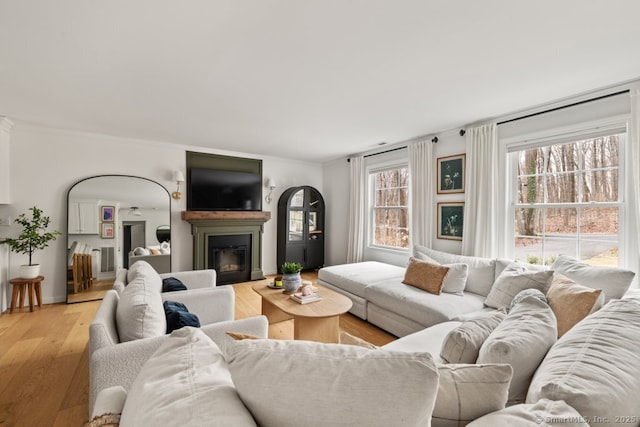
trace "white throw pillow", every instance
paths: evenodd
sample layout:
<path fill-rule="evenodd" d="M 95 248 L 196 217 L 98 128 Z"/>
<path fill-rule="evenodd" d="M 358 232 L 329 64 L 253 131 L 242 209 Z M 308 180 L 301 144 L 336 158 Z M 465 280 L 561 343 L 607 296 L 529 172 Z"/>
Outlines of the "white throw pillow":
<path fill-rule="evenodd" d="M 123 342 L 144 338 L 159 336 L 166 334 L 167 327 L 165 314 L 161 294 L 153 280 L 144 276 L 138 276 L 132 281 L 122 290 L 116 310 L 116 325 L 120 341 Z"/>
<path fill-rule="evenodd" d="M 418 253 L 415 259 L 450 268 L 443 280 L 442 292 L 451 293 L 462 295 L 465 288 L 468 275 L 468 265 L 463 263 L 442 264 L 423 253 Z"/>
<path fill-rule="evenodd" d="M 432 418 L 432 427 L 442 427 L 463 425 L 486 414 L 503 409 L 507 401 L 510 381 L 513 373 L 511 366 L 507 364 L 491 365 L 475 365 L 462 364 L 458 365 L 441 365 L 437 367 L 440 377 L 437 396 Z"/>
<path fill-rule="evenodd" d="M 129 268 L 127 272 L 127 282 L 131 282 L 133 280 L 138 277 L 144 277 L 148 281 L 150 285 L 154 285 L 158 288 L 158 292 L 162 292 L 162 280 L 157 272 L 148 262 L 143 260 L 140 260 L 133 263 Z"/>
<path fill-rule="evenodd" d="M 525 399 L 531 378 L 549 349 L 555 342 L 557 338 L 557 322 L 552 310 L 549 306 L 535 297 L 530 296 L 523 299 L 515 305 L 505 318 L 488 337 L 480 349 L 477 363 L 481 364 L 498 363 L 510 363 L 514 370 L 509 392 L 509 404 L 522 403 Z"/>
<path fill-rule="evenodd" d="M 543 271 L 532 271 L 528 270 L 523 266 L 514 262 L 504 269 L 495 281 L 485 301 L 485 305 L 494 308 L 509 308 L 512 300 L 520 291 L 527 289 L 537 289 L 545 294 L 549 287 L 553 276 L 553 271 L 549 270 Z"/>
<path fill-rule="evenodd" d="M 632 281 L 635 275 L 632 271 L 614 267 L 597 266 L 593 266 L 582 263 L 576 259 L 565 255 L 558 255 L 551 268 L 557 274 L 562 274 L 581 285 L 596 289 L 602 289 L 605 295 L 605 303 L 612 299 L 617 299 L 621 298 L 629 288 Z"/>
<path fill-rule="evenodd" d="M 259 425 L 264 427 L 352 425 L 380 426 L 403 425 L 412 426 L 429 425 L 438 387 L 438 372 L 430 353 L 408 353 L 366 349 L 361 347 L 305 341 L 261 340 L 246 340 L 233 343 L 226 349 L 226 356 L 235 386 L 241 398 Z"/>
<path fill-rule="evenodd" d="M 546 399 L 542 399 L 534 404 L 522 404 L 511 406 L 507 408 L 484 416 L 467 425 L 467 427 L 511 427 L 515 426 L 522 427 L 560 426 L 565 427 L 589 427 L 585 417 L 581 416 L 576 410 L 563 401 L 553 401 Z"/>
<path fill-rule="evenodd" d="M 506 313 L 502 311 L 495 311 L 493 312 L 485 313 L 471 320 L 466 321 L 456 328 L 449 332 L 443 343 L 440 356 L 445 363 L 462 363 L 471 364 L 476 363 L 481 346 L 487 338 L 506 316 Z"/>
<path fill-rule="evenodd" d="M 120 426 L 221 426 L 256 426 L 254 420 L 236 393 L 225 359 L 217 345 L 198 328 L 185 327 L 173 332 L 144 364 L 130 388 L 121 417 Z"/>
<path fill-rule="evenodd" d="M 574 326 L 551 348 L 532 379 L 527 398 L 527 403 L 532 403 L 544 398 L 554 400 L 564 400 L 584 416 L 592 420 L 591 426 L 629 425 L 629 421 L 634 420 L 631 424 L 636 426 L 640 419 L 640 406 L 638 398 L 640 393 L 640 303 L 632 298 L 611 301 L 598 311 L 590 315 Z"/>
<path fill-rule="evenodd" d="M 462 263 L 468 265 L 468 274 L 465 287 L 465 291 L 471 292 L 479 295 L 486 296 L 495 280 L 495 273 L 496 259 L 457 255 L 431 249 L 424 246 L 414 245 L 414 257 L 418 257 L 421 253 L 433 259 L 441 264 L 451 264 Z"/>

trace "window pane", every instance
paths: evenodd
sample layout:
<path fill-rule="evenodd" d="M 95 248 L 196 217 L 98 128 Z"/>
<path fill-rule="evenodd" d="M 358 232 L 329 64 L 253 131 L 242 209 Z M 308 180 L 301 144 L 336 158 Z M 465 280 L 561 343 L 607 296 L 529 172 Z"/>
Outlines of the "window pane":
<path fill-rule="evenodd" d="M 297 241 L 302 240 L 303 236 L 303 211 L 290 211 L 289 237 L 289 241 Z"/>
<path fill-rule="evenodd" d="M 618 145 L 619 146 L 620 135 L 612 135 L 593 139 L 581 141 L 582 145 L 582 166 L 584 170 L 612 167 L 619 167 Z"/>
<path fill-rule="evenodd" d="M 619 208 L 585 208 L 580 210 L 580 231 L 582 235 L 588 238 L 591 236 L 606 236 L 610 240 L 618 241 L 619 223 Z"/>
<path fill-rule="evenodd" d="M 607 266 L 612 266 L 617 267 L 619 258 L 618 253 L 619 252 L 618 243 L 598 241 L 594 242 L 588 241 L 582 241 L 581 248 L 580 259 L 585 263 L 590 265 Z M 592 251 L 593 247 L 598 247 L 597 254 Z"/>
<path fill-rule="evenodd" d="M 518 175 L 532 175 L 539 174 L 544 172 L 544 154 L 541 148 L 527 150 L 519 152 Z"/>
<path fill-rule="evenodd" d="M 586 172 L 584 173 L 583 186 L 583 202 L 618 202 L 618 169 L 606 169 L 596 171 Z"/>
<path fill-rule="evenodd" d="M 545 234 L 550 236 L 557 235 L 577 237 L 577 209 L 573 208 L 557 209 L 553 208 L 549 208 L 544 211 L 545 215 L 544 222 L 544 226 Z"/>
<path fill-rule="evenodd" d="M 578 170 L 579 166 L 579 146 L 577 142 L 573 142 L 565 144 L 558 144 L 543 148 L 548 154 L 548 170 L 550 173 L 561 172 L 569 172 Z"/>
<path fill-rule="evenodd" d="M 292 196 L 290 206 L 293 207 L 301 207 L 303 206 L 304 196 L 304 189 L 303 191 L 302 189 L 298 191 Z"/>
<path fill-rule="evenodd" d="M 552 174 L 547 176 L 547 182 L 546 186 L 547 194 L 547 203 L 574 203 L 578 202 L 578 173 L 570 173 L 568 174 Z"/>
<path fill-rule="evenodd" d="M 373 173 L 374 193 L 373 220 L 373 244 L 384 246 L 404 248 L 408 248 L 408 171 L 407 167 L 403 167 Z"/>
<path fill-rule="evenodd" d="M 542 259 L 542 239 L 540 238 L 520 237 L 515 239 L 515 250 L 514 259 L 518 261 L 531 263 L 532 264 L 540 264 L 540 260 Z"/>
<path fill-rule="evenodd" d="M 516 236 L 534 236 L 541 235 L 543 216 L 543 210 L 539 208 L 520 208 L 516 209 L 515 216 L 516 219 L 515 224 L 515 232 Z"/>
<path fill-rule="evenodd" d="M 539 203 L 544 202 L 543 185 L 543 179 L 539 176 L 525 176 L 518 178 L 518 203 L 524 204 L 529 203 Z"/>

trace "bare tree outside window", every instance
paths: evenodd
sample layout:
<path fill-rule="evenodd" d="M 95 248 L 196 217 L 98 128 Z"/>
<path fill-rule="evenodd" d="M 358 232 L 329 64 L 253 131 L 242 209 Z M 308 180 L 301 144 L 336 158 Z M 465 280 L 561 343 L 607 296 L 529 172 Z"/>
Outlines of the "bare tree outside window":
<path fill-rule="evenodd" d="M 373 222 L 373 244 L 376 245 L 404 249 L 409 247 L 408 208 L 408 187 L 409 173 L 407 167 L 400 167 L 376 172 L 372 174 L 374 191 Z"/>
<path fill-rule="evenodd" d="M 591 264 L 604 265 L 618 265 L 620 199 L 618 194 L 619 180 L 619 147 L 626 134 L 615 134 L 600 137 L 540 147 L 518 152 L 517 200 L 514 208 L 515 228 L 515 250 L 517 259 L 536 264 L 551 264 L 559 253 L 570 255 Z"/>

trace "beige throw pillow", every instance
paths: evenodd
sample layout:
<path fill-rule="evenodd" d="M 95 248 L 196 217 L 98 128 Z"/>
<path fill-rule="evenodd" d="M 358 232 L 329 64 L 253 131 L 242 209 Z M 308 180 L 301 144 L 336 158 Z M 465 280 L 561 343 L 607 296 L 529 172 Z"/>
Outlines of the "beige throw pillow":
<path fill-rule="evenodd" d="M 441 351 L 440 356 L 445 363 L 462 363 L 471 364 L 476 363 L 481 346 L 487 338 L 506 316 L 505 311 L 495 311 L 493 312 L 485 313 L 471 320 L 466 321 L 456 328 L 449 332 L 444 341 Z"/>
<path fill-rule="evenodd" d="M 440 295 L 444 283 L 444 279 L 450 268 L 418 260 L 415 258 L 411 257 L 405 273 L 404 279 L 402 283 L 413 286 L 433 294 Z"/>
<path fill-rule="evenodd" d="M 469 267 L 468 264 L 460 263 L 442 264 L 425 254 L 418 252 L 415 257 L 416 259 L 437 265 L 441 265 L 450 268 L 443 281 L 442 292 L 449 293 L 453 293 L 459 295 L 463 295 L 467 280 Z"/>
<path fill-rule="evenodd" d="M 554 272 L 550 270 L 542 271 L 533 271 L 527 270 L 524 266 L 514 262 L 505 268 L 495 281 L 485 301 L 485 305 L 494 308 L 509 308 L 512 300 L 520 291 L 527 289 L 536 289 L 545 293 L 548 288 Z"/>
<path fill-rule="evenodd" d="M 336 344 L 326 344 L 308 341 L 268 340 L 245 340 L 232 342 L 225 352 L 233 380 L 239 395 L 259 425 L 265 427 L 312 426 L 378 426 L 385 427 L 398 425 L 415 426 L 429 425 L 438 389 L 438 372 L 432 357 L 429 353 L 410 353 L 381 350 L 371 350 L 356 346 Z"/>
<path fill-rule="evenodd" d="M 556 316 L 558 324 L 558 337 L 560 337 L 589 314 L 601 308 L 604 302 L 604 295 L 601 289 L 594 289 L 580 285 L 563 275 L 557 273 L 554 278 L 547 294 L 548 301 Z"/>
<path fill-rule="evenodd" d="M 499 363 L 507 363 L 511 365 L 514 371 L 509 392 L 509 404 L 522 403 L 527 395 L 527 390 L 532 377 L 547 352 L 557 339 L 557 322 L 551 308 L 545 303 L 533 296 L 528 296 L 515 305 L 504 319 L 489 336 L 481 347 L 477 361 L 478 364 Z"/>
<path fill-rule="evenodd" d="M 436 402 L 433 412 L 431 427 L 440 427 L 464 425 L 486 414 L 503 409 L 507 401 L 509 386 L 513 371 L 510 365 L 506 364 L 486 365 L 441 365 L 437 367 L 440 377 Z"/>

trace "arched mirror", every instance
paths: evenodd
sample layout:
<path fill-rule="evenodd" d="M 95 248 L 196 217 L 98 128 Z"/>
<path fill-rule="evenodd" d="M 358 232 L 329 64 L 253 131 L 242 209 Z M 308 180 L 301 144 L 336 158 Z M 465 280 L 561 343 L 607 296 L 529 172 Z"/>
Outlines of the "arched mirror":
<path fill-rule="evenodd" d="M 112 285 L 118 271 L 141 259 L 148 261 L 159 273 L 170 272 L 171 265 L 170 242 L 170 196 L 168 191 L 158 183 L 145 178 L 121 175 L 102 175 L 84 179 L 73 185 L 67 194 L 68 210 L 67 245 L 67 303 L 73 303 L 101 299 Z"/>

